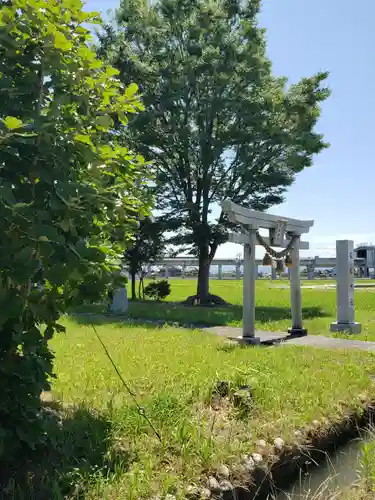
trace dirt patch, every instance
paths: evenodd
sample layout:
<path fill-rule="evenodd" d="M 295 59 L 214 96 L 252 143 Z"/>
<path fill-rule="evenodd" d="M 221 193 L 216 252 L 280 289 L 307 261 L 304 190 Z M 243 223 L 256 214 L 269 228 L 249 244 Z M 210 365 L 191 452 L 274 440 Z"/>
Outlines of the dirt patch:
<path fill-rule="evenodd" d="M 197 295 L 189 296 L 186 300 L 182 302 L 182 305 L 187 306 L 211 307 L 226 307 L 231 305 L 219 296 L 210 294 L 203 300 Z"/>

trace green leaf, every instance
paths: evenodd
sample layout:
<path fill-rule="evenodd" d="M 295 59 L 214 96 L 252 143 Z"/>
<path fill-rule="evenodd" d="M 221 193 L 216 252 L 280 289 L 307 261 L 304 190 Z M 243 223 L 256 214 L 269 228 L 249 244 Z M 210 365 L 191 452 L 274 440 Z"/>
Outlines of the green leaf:
<path fill-rule="evenodd" d="M 49 281 L 51 284 L 56 285 L 61 285 L 65 283 L 67 278 L 67 269 L 66 265 L 57 262 L 53 265 L 47 267 L 44 271 L 44 275 L 45 279 Z"/>
<path fill-rule="evenodd" d="M 36 224 L 30 231 L 32 235 L 35 235 L 38 240 L 44 242 L 50 242 L 63 244 L 65 243 L 65 239 L 58 231 L 56 227 L 45 225 L 47 224 Z"/>
<path fill-rule="evenodd" d="M 17 129 L 21 127 L 22 127 L 23 123 L 22 120 L 12 116 L 8 116 L 3 119 L 2 120 L 5 126 L 10 130 Z"/>
<path fill-rule="evenodd" d="M 0 186 L 0 199 L 4 202 L 9 205 L 13 205 L 16 204 L 16 200 L 14 196 L 13 192 L 11 188 L 6 186 Z"/>
<path fill-rule="evenodd" d="M 106 72 L 107 76 L 111 77 L 119 75 L 119 70 L 111 66 L 107 66 L 106 68 Z"/>
<path fill-rule="evenodd" d="M 75 137 L 75 139 L 79 142 L 89 145 L 93 147 L 94 146 L 91 139 L 89 135 L 80 134 L 76 134 Z"/>
<path fill-rule="evenodd" d="M 72 48 L 72 44 L 61 32 L 57 31 L 54 34 L 54 47 L 57 49 L 65 51 L 66 51 Z"/>
<path fill-rule="evenodd" d="M 59 224 L 61 228 L 64 232 L 68 232 L 70 228 L 70 220 L 68 219 L 63 219 Z"/>
<path fill-rule="evenodd" d="M 18 252 L 15 256 L 15 259 L 22 262 L 24 261 L 28 261 L 33 258 L 33 257 L 35 253 L 35 249 L 32 247 L 24 247 L 23 249 Z"/>
<path fill-rule="evenodd" d="M 125 90 L 125 97 L 129 99 L 133 98 L 138 91 L 139 89 L 138 85 L 135 83 L 131 83 Z"/>
<path fill-rule="evenodd" d="M 113 127 L 113 122 L 112 118 L 108 115 L 105 115 L 97 117 L 96 121 L 97 125 L 103 127 L 107 129 L 111 129 L 109 128 Z"/>

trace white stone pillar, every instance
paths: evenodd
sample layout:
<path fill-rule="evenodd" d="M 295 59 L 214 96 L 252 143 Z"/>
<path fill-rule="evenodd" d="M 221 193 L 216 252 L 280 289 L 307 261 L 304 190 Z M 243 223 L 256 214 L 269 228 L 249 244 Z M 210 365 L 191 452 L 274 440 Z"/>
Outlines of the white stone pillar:
<path fill-rule="evenodd" d="M 271 280 L 276 280 L 277 278 L 277 274 L 276 269 L 272 264 L 271 267 Z"/>
<path fill-rule="evenodd" d="M 255 287 L 256 271 L 257 269 L 255 257 L 256 235 L 256 230 L 249 230 L 250 242 L 244 245 L 244 264 L 243 287 L 243 333 L 242 340 L 247 343 L 254 343 L 256 344 L 260 342 L 259 338 L 255 338 Z"/>
<path fill-rule="evenodd" d="M 302 336 L 307 334 L 307 331 L 303 328 L 302 311 L 301 285 L 300 282 L 300 257 L 299 253 L 300 239 L 299 235 L 294 243 L 290 254 L 292 262 L 292 267 L 289 268 L 290 274 L 290 291 L 291 301 L 292 323 L 292 327 L 288 331 L 290 334 Z"/>
<path fill-rule="evenodd" d="M 222 264 L 218 264 L 218 279 L 221 280 L 222 278 Z"/>
<path fill-rule="evenodd" d="M 349 240 L 338 240 L 336 243 L 336 289 L 337 311 L 337 321 L 331 324 L 331 332 L 338 332 L 346 331 L 352 333 L 360 333 L 362 324 L 355 322 L 354 297 L 354 242 Z"/>

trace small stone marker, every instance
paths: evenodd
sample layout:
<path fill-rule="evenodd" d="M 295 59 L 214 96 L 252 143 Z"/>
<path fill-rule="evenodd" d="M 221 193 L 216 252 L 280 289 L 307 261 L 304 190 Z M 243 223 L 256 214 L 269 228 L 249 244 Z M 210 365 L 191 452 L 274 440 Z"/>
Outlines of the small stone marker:
<path fill-rule="evenodd" d="M 120 314 L 125 314 L 128 310 L 128 304 L 127 289 L 122 287 L 115 290 L 114 289 L 112 303 L 110 306 L 110 311 L 111 313 Z"/>
<path fill-rule="evenodd" d="M 338 240 L 336 243 L 336 284 L 337 306 L 337 321 L 332 323 L 330 328 L 332 332 L 338 332 L 347 331 L 351 333 L 361 333 L 361 324 L 355 321 L 354 296 L 354 242 L 350 240 Z"/>

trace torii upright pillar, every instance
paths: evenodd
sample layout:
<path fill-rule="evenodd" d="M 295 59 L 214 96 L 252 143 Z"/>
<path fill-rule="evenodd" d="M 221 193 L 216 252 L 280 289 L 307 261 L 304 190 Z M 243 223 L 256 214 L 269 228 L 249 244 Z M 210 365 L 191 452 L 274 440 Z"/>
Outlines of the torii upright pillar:
<path fill-rule="evenodd" d="M 256 231 L 250 229 L 249 234 L 248 242 L 244 244 L 244 262 L 243 285 L 243 337 L 251 343 L 253 339 L 256 344 L 260 340 L 255 338 L 255 288 L 256 272 L 257 268 L 255 259 L 256 237 Z"/>
<path fill-rule="evenodd" d="M 290 291 L 291 303 L 292 323 L 292 327 L 288 329 L 288 333 L 298 336 L 303 336 L 307 334 L 307 330 L 303 328 L 302 309 L 301 284 L 300 283 L 300 257 L 299 253 L 300 243 L 300 235 L 295 235 L 295 240 L 291 252 L 292 267 L 290 269 Z"/>

